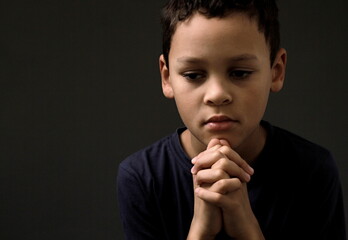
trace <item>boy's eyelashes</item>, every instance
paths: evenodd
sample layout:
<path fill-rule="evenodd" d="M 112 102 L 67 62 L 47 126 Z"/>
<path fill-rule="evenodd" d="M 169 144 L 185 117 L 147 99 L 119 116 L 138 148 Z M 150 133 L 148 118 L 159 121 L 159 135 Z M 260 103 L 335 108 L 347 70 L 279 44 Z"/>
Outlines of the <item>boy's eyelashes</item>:
<path fill-rule="evenodd" d="M 228 75 L 231 80 L 242 80 L 247 78 L 254 72 L 251 70 L 243 70 L 237 69 L 239 70 L 232 70 L 228 72 Z M 184 78 L 190 81 L 196 81 L 206 79 L 207 75 L 207 73 L 203 72 L 188 71 L 181 74 Z"/>
<path fill-rule="evenodd" d="M 232 70 L 234 71 L 230 71 L 230 76 L 231 78 L 239 80 L 240 79 L 244 79 L 246 78 L 253 73 L 253 71 L 247 70 Z"/>
<path fill-rule="evenodd" d="M 205 78 L 205 74 L 204 73 L 194 72 L 186 72 L 181 75 L 186 79 L 190 81 L 193 81 Z"/>

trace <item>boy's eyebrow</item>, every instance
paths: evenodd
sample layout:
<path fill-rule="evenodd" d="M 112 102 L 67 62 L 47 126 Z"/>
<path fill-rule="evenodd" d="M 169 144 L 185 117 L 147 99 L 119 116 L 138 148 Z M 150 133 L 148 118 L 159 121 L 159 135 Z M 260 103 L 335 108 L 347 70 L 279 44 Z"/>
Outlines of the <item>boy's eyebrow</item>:
<path fill-rule="evenodd" d="M 255 55 L 249 54 L 240 54 L 242 55 L 237 55 L 227 59 L 228 62 L 232 62 L 247 61 L 257 61 L 258 59 Z M 198 58 L 194 57 L 186 56 L 181 57 L 177 58 L 177 62 L 182 63 L 205 63 L 205 60 L 203 59 Z"/>
<path fill-rule="evenodd" d="M 229 58 L 228 61 L 232 62 L 245 61 L 250 60 L 255 61 L 259 59 L 254 55 L 250 54 L 242 54 L 240 55 L 239 55 Z"/>

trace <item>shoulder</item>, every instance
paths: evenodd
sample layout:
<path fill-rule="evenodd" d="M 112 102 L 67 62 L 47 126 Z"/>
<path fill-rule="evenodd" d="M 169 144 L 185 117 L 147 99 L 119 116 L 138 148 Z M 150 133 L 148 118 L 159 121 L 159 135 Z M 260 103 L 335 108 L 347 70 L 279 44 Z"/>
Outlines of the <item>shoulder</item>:
<path fill-rule="evenodd" d="M 266 215 L 271 211 L 272 224 L 278 227 L 279 220 L 280 218 L 284 228 L 279 233 L 287 233 L 286 239 L 294 238 L 294 235 L 300 234 L 305 239 L 339 239 L 334 237 L 327 237 L 341 234 L 343 237 L 342 227 L 344 227 L 342 192 L 339 176 L 335 162 L 330 152 L 325 148 L 285 129 L 273 126 L 268 123 L 264 125 L 268 131 L 268 135 L 265 148 L 262 156 L 258 165 L 259 169 L 255 169 L 256 180 L 254 177 L 254 192 L 263 191 L 267 193 L 263 199 L 257 199 L 262 207 L 266 206 L 266 212 L 261 214 Z M 293 226 L 298 226 L 294 231 Z M 268 205 L 272 211 L 267 208 Z"/>
<path fill-rule="evenodd" d="M 119 166 L 119 169 L 127 172 L 131 172 L 138 171 L 139 174 L 144 174 L 145 172 L 150 170 L 149 168 L 156 166 L 156 162 L 160 162 L 166 154 L 166 152 L 170 152 L 171 146 L 174 136 L 174 134 L 165 137 L 146 147 L 130 155 L 121 162 Z"/>
<path fill-rule="evenodd" d="M 123 174 L 131 175 L 135 176 L 136 175 L 143 179 L 144 178 L 152 176 L 158 176 L 162 174 L 167 171 L 171 171 L 181 165 L 185 163 L 186 156 L 182 149 L 179 138 L 180 133 L 184 130 L 179 128 L 176 132 L 163 138 L 148 146 L 132 154 L 122 161 L 119 166 L 119 175 L 125 175 Z"/>
<path fill-rule="evenodd" d="M 282 169 L 290 175 L 300 177 L 303 181 L 304 179 L 311 180 L 316 179 L 317 181 L 338 182 L 339 175 L 335 161 L 331 152 L 324 147 L 289 131 L 275 126 L 270 126 L 270 130 L 269 151 L 275 161 L 276 161 L 285 167 Z"/>
<path fill-rule="evenodd" d="M 165 153 L 169 147 L 171 140 L 172 142 L 173 135 L 165 137 L 150 145 L 132 154 L 123 160 L 118 166 L 117 181 L 118 190 L 120 199 L 125 198 L 123 202 L 129 201 L 129 195 L 131 198 L 138 199 L 144 198 L 148 193 L 153 186 L 154 182 L 158 182 L 156 179 L 160 171 L 159 168 L 159 164 L 162 160 Z"/>
<path fill-rule="evenodd" d="M 338 179 L 338 172 L 336 164 L 331 152 L 322 146 L 315 143 L 280 127 L 274 126 L 266 122 L 262 122 L 263 126 L 267 129 L 268 134 L 265 147 L 259 158 L 256 162 L 255 167 L 262 169 L 262 171 L 267 172 L 272 171 L 276 168 L 279 171 L 275 171 L 272 175 L 276 175 L 288 181 L 293 181 L 296 179 L 302 179 L 301 181 L 313 179 L 313 177 L 320 178 L 324 181 L 328 181 L 328 179 Z"/>
<path fill-rule="evenodd" d="M 174 137 L 173 135 L 169 135 L 159 140 L 148 146 L 133 153 L 127 157 L 121 162 L 120 167 L 126 168 L 130 168 L 154 161 L 155 157 L 157 159 L 161 156 L 167 152 L 170 147 L 171 143 L 172 142 Z"/>
<path fill-rule="evenodd" d="M 271 126 L 271 132 L 272 138 L 271 142 L 274 149 L 275 148 L 277 153 L 282 155 L 286 154 L 295 161 L 295 159 L 300 159 L 309 163 L 310 164 L 323 164 L 326 162 L 332 162 L 333 157 L 330 151 L 322 146 L 291 132 L 282 128 L 274 126 Z"/>

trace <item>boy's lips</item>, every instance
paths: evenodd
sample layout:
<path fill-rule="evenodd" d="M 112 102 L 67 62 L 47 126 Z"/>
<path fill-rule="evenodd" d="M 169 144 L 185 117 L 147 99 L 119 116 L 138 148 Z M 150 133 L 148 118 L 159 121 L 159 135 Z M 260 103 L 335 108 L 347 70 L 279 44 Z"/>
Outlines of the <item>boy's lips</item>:
<path fill-rule="evenodd" d="M 229 129 L 238 121 L 230 118 L 230 117 L 223 115 L 216 115 L 211 117 L 206 121 L 204 122 L 204 126 L 208 128 L 209 130 L 216 131 L 227 130 Z"/>

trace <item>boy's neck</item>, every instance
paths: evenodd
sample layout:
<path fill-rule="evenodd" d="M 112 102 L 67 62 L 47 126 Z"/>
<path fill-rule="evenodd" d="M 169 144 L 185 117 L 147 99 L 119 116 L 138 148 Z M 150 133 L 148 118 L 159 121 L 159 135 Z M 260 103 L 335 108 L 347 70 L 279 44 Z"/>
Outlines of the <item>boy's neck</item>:
<path fill-rule="evenodd" d="M 206 146 L 202 144 L 198 143 L 198 141 L 194 141 L 193 138 L 194 138 L 188 129 L 187 129 L 183 132 L 182 132 L 180 136 L 181 144 L 185 152 L 190 159 L 194 158 L 196 156 L 201 152 L 203 152 L 206 148 Z"/>
<path fill-rule="evenodd" d="M 260 123 L 258 127 L 249 139 L 244 143 L 235 149 L 234 150 L 246 161 L 250 164 L 256 160 L 264 148 L 264 147 L 266 143 L 267 135 L 267 131 Z"/>

